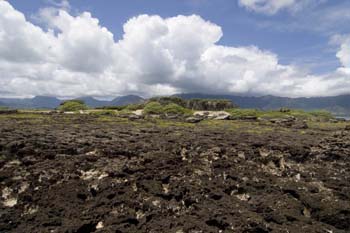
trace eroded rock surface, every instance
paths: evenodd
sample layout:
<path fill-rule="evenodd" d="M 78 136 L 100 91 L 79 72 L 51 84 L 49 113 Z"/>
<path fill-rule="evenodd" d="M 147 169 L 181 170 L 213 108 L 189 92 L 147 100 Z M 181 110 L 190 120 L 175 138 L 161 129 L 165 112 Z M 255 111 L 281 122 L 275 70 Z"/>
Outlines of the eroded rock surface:
<path fill-rule="evenodd" d="M 20 118 L 0 118 L 0 133 L 0 232 L 172 232 L 176 233 L 219 232 L 350 232 L 350 131 L 321 132 L 304 129 L 303 133 L 296 129 L 281 129 L 275 125 L 263 133 L 234 130 L 225 125 L 212 127 L 196 124 L 192 127 L 184 126 L 172 126 L 162 127 L 144 122 L 139 124 L 114 121 L 99 121 L 89 116 L 53 116 L 40 120 L 31 120 Z"/>

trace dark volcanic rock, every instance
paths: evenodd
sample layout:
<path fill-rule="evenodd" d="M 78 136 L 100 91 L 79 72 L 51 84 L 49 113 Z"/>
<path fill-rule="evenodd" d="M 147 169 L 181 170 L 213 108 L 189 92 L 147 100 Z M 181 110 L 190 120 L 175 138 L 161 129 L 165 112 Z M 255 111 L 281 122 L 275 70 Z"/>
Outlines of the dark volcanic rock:
<path fill-rule="evenodd" d="M 322 130 L 317 128 L 298 130 L 267 122 L 235 121 L 218 121 L 188 126 L 178 121 L 170 121 L 166 124 L 158 125 L 146 120 L 129 122 L 116 116 L 98 118 L 90 115 L 43 115 L 36 118 L 0 117 L 0 232 L 124 232 L 185 233 L 204 232 L 305 232 L 316 233 L 325 232 L 344 233 L 350 231 L 350 145 L 350 132 L 342 130 Z"/>

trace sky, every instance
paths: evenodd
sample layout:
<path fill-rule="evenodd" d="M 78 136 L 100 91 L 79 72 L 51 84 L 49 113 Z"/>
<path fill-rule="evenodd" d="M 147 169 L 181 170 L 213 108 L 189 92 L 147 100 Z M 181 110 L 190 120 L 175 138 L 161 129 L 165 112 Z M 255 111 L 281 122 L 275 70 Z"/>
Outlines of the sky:
<path fill-rule="evenodd" d="M 344 0 L 154 0 L 70 0 L 33 0 L 29 1 L 17 0 L 0 0 L 0 97 L 30 97 L 38 95 L 54 96 L 64 98 L 91 96 L 102 98 L 109 98 L 121 95 L 136 94 L 145 97 L 190 92 L 214 94 L 234 94 L 255 96 L 270 95 L 294 97 L 329 96 L 350 94 L 350 19 L 350 1 Z"/>

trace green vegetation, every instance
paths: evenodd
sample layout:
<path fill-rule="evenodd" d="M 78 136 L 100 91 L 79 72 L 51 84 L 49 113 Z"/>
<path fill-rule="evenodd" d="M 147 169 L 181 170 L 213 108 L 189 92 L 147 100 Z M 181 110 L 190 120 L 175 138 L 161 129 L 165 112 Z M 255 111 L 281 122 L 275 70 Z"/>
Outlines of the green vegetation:
<path fill-rule="evenodd" d="M 186 101 L 186 105 L 185 107 L 193 110 L 208 111 L 220 111 L 228 109 L 231 109 L 235 107 L 231 100 L 219 99 L 191 99 Z"/>
<path fill-rule="evenodd" d="M 317 130 L 328 131 L 342 130 L 347 126 L 350 124 L 347 122 L 339 122 L 335 123 L 331 122 L 326 122 L 314 121 L 312 122 L 308 122 L 309 129 Z"/>
<path fill-rule="evenodd" d="M 258 117 L 259 111 L 254 109 L 244 109 L 234 108 L 236 109 L 231 109 L 225 110 L 229 113 L 234 117 L 240 119 L 238 118 L 252 117 L 250 116 L 257 117 Z"/>
<path fill-rule="evenodd" d="M 180 106 L 185 107 L 186 107 L 186 100 L 183 99 L 178 97 L 155 97 L 150 99 L 151 102 L 157 102 L 164 106 L 164 105 L 173 104 L 171 103 L 176 104 Z"/>
<path fill-rule="evenodd" d="M 94 110 L 88 113 L 91 113 L 89 114 L 96 115 L 106 115 L 113 116 L 117 115 L 117 114 L 116 110 Z"/>
<path fill-rule="evenodd" d="M 167 114 L 178 114 L 183 115 L 188 114 L 188 115 L 192 114 L 192 111 L 181 106 L 174 103 L 170 103 L 172 104 L 169 104 L 163 107 L 163 112 Z"/>
<path fill-rule="evenodd" d="M 119 111 L 118 110 L 118 115 L 129 115 L 133 113 L 131 112 L 134 112 L 129 110 L 125 108 L 123 109 Z"/>
<path fill-rule="evenodd" d="M 142 109 L 146 106 L 142 103 L 143 104 L 132 104 L 125 106 L 124 105 L 124 109 L 131 111 L 134 111 Z"/>
<path fill-rule="evenodd" d="M 330 112 L 323 110 L 317 110 L 319 111 L 315 110 L 317 111 L 312 111 L 308 113 L 311 114 L 313 116 L 317 117 L 321 117 L 325 119 L 329 119 L 334 118 L 332 114 Z"/>
<path fill-rule="evenodd" d="M 88 109 L 87 105 L 85 105 L 84 101 L 78 100 L 69 100 L 62 103 L 61 104 L 58 108 L 59 111 L 73 111 L 86 110 Z"/>
<path fill-rule="evenodd" d="M 108 110 L 116 110 L 121 111 L 127 109 L 125 110 L 134 111 L 141 109 L 143 109 L 145 105 L 142 103 L 140 104 L 131 104 L 124 106 L 108 106 L 98 107 L 95 109 Z"/>
<path fill-rule="evenodd" d="M 184 108 L 195 110 L 212 111 L 218 111 L 228 109 L 235 107 L 231 100 L 217 99 L 191 99 L 187 100 L 177 97 L 156 97 L 150 99 L 150 102 L 157 102 L 161 104 L 163 106 L 171 104 L 175 104 L 180 106 Z"/>
<path fill-rule="evenodd" d="M 163 106 L 158 102 L 150 102 L 146 104 L 143 110 L 143 113 L 146 114 L 162 114 L 163 112 Z"/>
<path fill-rule="evenodd" d="M 98 107 L 95 109 L 104 110 L 117 110 L 119 111 L 124 109 L 126 107 L 124 106 L 101 106 L 103 107 Z"/>
<path fill-rule="evenodd" d="M 147 115 L 151 114 L 155 114 L 159 115 L 164 114 L 172 114 L 177 115 L 175 114 L 182 115 L 191 115 L 192 113 L 192 111 L 181 106 L 177 104 L 173 103 L 166 104 L 165 106 L 158 102 L 154 102 L 154 101 L 146 104 L 143 110 L 143 113 Z"/>
<path fill-rule="evenodd" d="M 326 111 L 312 111 L 308 112 L 301 110 L 292 110 L 283 108 L 279 110 L 269 110 L 265 111 L 254 109 L 242 109 L 236 108 L 234 109 L 225 110 L 229 113 L 234 117 L 240 119 L 240 118 L 253 117 L 261 118 L 266 119 L 282 118 L 293 117 L 303 120 L 304 120 L 327 121 L 333 118 L 332 114 Z"/>
<path fill-rule="evenodd" d="M 8 110 L 9 108 L 4 106 L 0 106 L 0 110 Z"/>

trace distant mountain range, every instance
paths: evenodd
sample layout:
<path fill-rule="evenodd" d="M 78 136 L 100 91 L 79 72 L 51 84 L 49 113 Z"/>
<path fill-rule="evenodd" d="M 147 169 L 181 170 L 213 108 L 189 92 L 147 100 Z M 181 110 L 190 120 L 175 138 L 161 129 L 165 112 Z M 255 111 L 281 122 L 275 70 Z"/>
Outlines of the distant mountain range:
<path fill-rule="evenodd" d="M 350 116 L 350 95 L 345 95 L 330 97 L 295 98 L 269 96 L 253 97 L 233 95 L 214 95 L 195 93 L 188 94 L 179 94 L 173 95 L 186 99 L 198 98 L 211 99 L 227 99 L 231 101 L 242 108 L 251 108 L 267 110 L 272 109 L 278 109 L 282 107 L 307 110 L 307 111 L 324 109 L 329 111 L 336 115 L 343 116 Z M 54 97 L 41 96 L 37 96 L 33 98 L 22 99 L 0 98 L 0 106 L 6 106 L 11 108 L 34 109 L 53 109 L 59 106 L 62 101 Z M 120 106 L 144 102 L 146 100 L 141 97 L 136 95 L 129 95 L 125 96 L 121 96 L 109 101 L 98 100 L 92 97 L 84 97 L 76 98 L 84 101 L 89 106 L 94 108 L 104 106 Z"/>
<path fill-rule="evenodd" d="M 117 97 L 114 99 L 110 101 L 108 101 L 98 100 L 92 97 L 84 97 L 76 98 L 83 101 L 84 101 L 86 105 L 93 108 L 105 106 L 124 106 L 129 104 L 133 104 L 142 103 L 145 99 L 142 98 L 142 97 L 134 95 L 126 95 L 128 96 L 123 96 Z"/>
<path fill-rule="evenodd" d="M 14 98 L 1 98 L 0 101 L 1 105 L 4 106 L 12 108 L 31 109 L 38 109 L 36 108 L 45 109 L 52 109 L 58 106 L 61 102 L 62 101 L 54 97 L 37 96 L 33 98 L 20 99 Z"/>
<path fill-rule="evenodd" d="M 211 99 L 226 99 L 230 100 L 237 105 L 242 108 L 250 108 L 266 110 L 278 109 L 282 107 L 290 108 L 295 109 L 300 109 L 308 111 L 315 110 L 326 110 L 331 112 L 335 115 L 340 116 L 350 116 L 350 95 L 345 95 L 330 97 L 321 97 L 299 98 L 278 97 L 269 95 L 265 96 L 258 97 L 254 97 L 231 95 L 211 95 L 205 94 L 193 93 L 191 94 L 177 94 L 176 96 L 186 99 L 198 98 Z"/>
<path fill-rule="evenodd" d="M 55 97 L 41 96 L 37 96 L 33 98 L 18 99 L 20 98 L 0 98 L 0 106 L 11 107 L 9 108 L 28 109 L 54 109 L 60 105 L 63 101 Z M 134 95 L 123 96 L 117 97 L 111 101 L 98 100 L 92 97 L 81 97 L 76 99 L 82 100 L 90 107 L 94 108 L 98 107 L 107 106 L 121 106 L 131 104 L 140 103 L 144 101 L 144 98 Z"/>

